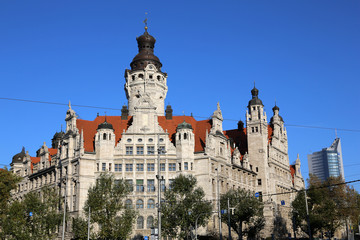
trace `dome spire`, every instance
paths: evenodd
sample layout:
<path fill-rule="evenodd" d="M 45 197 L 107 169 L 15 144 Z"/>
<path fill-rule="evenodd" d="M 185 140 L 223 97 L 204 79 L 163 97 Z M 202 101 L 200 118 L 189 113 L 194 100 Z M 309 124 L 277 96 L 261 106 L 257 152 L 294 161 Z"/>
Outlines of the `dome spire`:
<path fill-rule="evenodd" d="M 136 38 L 138 45 L 138 53 L 130 64 L 131 68 L 131 70 L 144 70 L 148 64 L 152 64 L 156 67 L 158 71 L 161 71 L 162 64 L 157 56 L 154 55 L 154 51 L 155 43 L 156 42 L 155 38 L 148 33 L 147 19 L 146 17 L 144 21 L 145 26 L 145 30 L 144 34 Z"/>
<path fill-rule="evenodd" d="M 148 28 L 147 23 L 147 19 L 148 21 L 147 16 L 147 12 L 145 12 L 145 16 L 146 16 L 145 20 L 143 22 L 145 25 L 144 29 L 145 27 L 145 31 L 146 33 Z"/>

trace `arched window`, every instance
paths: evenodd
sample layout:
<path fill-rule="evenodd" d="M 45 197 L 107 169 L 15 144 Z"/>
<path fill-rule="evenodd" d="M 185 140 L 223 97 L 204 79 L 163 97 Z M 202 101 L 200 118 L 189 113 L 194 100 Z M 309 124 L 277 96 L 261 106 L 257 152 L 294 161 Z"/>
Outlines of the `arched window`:
<path fill-rule="evenodd" d="M 151 229 L 149 228 L 153 227 L 154 221 L 154 217 L 153 216 L 149 216 L 147 219 L 147 229 Z"/>
<path fill-rule="evenodd" d="M 105 132 L 103 135 L 103 140 L 106 140 L 107 136 L 107 134 Z"/>
<path fill-rule="evenodd" d="M 150 209 L 154 209 L 155 207 L 155 201 L 153 199 L 149 199 L 148 202 L 147 208 Z"/>
<path fill-rule="evenodd" d="M 144 227 L 144 218 L 141 216 L 140 215 L 137 219 L 137 229 L 143 229 Z"/>
<path fill-rule="evenodd" d="M 184 133 L 184 139 L 187 139 L 187 135 L 188 134 Z"/>
<path fill-rule="evenodd" d="M 98 136 L 98 141 L 100 141 L 100 133 Z"/>
<path fill-rule="evenodd" d="M 125 208 L 130 209 L 132 209 L 132 201 L 129 199 L 128 198 L 125 202 Z"/>
<path fill-rule="evenodd" d="M 143 200 L 139 199 L 140 200 L 137 200 L 136 204 L 136 208 L 139 209 L 143 209 L 144 207 Z"/>
<path fill-rule="evenodd" d="M 109 134 L 109 140 L 111 140 L 111 134 Z"/>

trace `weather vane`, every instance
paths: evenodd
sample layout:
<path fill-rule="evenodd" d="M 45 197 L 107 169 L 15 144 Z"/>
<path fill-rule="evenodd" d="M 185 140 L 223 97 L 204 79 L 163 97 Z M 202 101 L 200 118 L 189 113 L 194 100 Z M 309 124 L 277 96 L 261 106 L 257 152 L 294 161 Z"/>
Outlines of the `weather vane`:
<path fill-rule="evenodd" d="M 145 20 L 143 22 L 145 25 L 145 30 L 146 32 L 148 28 L 147 25 L 147 19 L 148 21 L 147 16 L 147 12 L 145 12 L 145 16 L 146 16 Z"/>

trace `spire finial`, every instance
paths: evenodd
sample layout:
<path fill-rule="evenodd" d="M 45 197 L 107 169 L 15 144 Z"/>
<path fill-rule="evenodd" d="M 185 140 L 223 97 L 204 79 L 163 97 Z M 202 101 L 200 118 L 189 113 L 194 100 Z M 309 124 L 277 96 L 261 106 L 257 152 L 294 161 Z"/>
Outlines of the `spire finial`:
<path fill-rule="evenodd" d="M 338 138 L 337 135 L 337 129 L 335 127 L 335 131 L 336 139 Z"/>
<path fill-rule="evenodd" d="M 256 87 L 255 84 L 255 79 L 254 82 L 254 89 Z"/>
<path fill-rule="evenodd" d="M 145 20 L 143 22 L 145 25 L 145 32 L 147 32 L 148 27 L 147 26 L 147 22 L 148 18 L 147 20 L 147 14 L 149 13 L 145 12 L 145 16 L 146 16 Z"/>
<path fill-rule="evenodd" d="M 69 109 L 71 109 L 71 102 L 70 99 L 68 105 Z"/>
<path fill-rule="evenodd" d="M 276 103 L 276 97 L 275 100 L 275 106 L 277 106 Z"/>
<path fill-rule="evenodd" d="M 61 125 L 61 133 L 63 130 L 62 131 L 63 126 L 61 123 Z"/>

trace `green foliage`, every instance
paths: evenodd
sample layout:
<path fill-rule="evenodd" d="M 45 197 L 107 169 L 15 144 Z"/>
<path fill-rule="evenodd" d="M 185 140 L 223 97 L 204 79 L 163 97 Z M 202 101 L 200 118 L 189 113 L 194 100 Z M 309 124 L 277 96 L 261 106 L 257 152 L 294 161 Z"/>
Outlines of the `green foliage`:
<path fill-rule="evenodd" d="M 239 189 L 233 190 L 229 190 L 226 194 L 222 195 L 220 201 L 221 209 L 227 209 L 227 202 L 229 198 L 229 204 L 231 208 L 235 208 L 234 214 L 230 214 L 230 225 L 233 230 L 237 233 L 241 240 L 245 234 L 250 240 L 256 238 L 258 234 L 263 228 L 265 224 L 265 220 L 263 214 L 263 203 L 255 197 L 253 192 L 238 188 Z M 228 224 L 228 213 L 222 215 L 222 222 Z M 245 228 L 243 230 L 243 224 L 245 224 Z"/>
<path fill-rule="evenodd" d="M 4 225 L 7 220 L 7 213 L 9 210 L 9 205 L 8 201 L 10 200 L 11 194 L 11 190 L 15 189 L 17 184 L 20 180 L 20 179 L 21 178 L 9 171 L 5 168 L 0 170 L 0 238 L 4 238 L 1 236 L 4 235 L 3 228 Z"/>
<path fill-rule="evenodd" d="M 273 234 L 275 239 L 288 239 L 288 230 L 286 226 L 286 222 L 284 218 L 279 215 L 276 215 L 274 219 L 274 223 Z"/>
<path fill-rule="evenodd" d="M 72 224 L 72 230 L 74 237 L 73 239 L 76 240 L 85 240 L 87 239 L 88 231 L 88 222 L 82 218 L 80 217 L 76 218 L 74 218 Z"/>
<path fill-rule="evenodd" d="M 90 220 L 92 224 L 96 223 L 99 227 L 99 231 L 93 234 L 98 239 L 126 239 L 130 234 L 135 220 L 136 214 L 135 210 L 125 208 L 123 199 L 130 193 L 130 187 L 123 179 L 114 181 L 114 176 L 110 174 L 101 174 L 97 180 L 95 186 L 89 189 L 88 193 L 88 197 L 84 207 L 84 211 L 88 219 L 88 211 L 90 206 L 91 212 Z M 84 224 L 78 224 L 73 226 L 74 231 L 79 233 L 83 232 L 85 227 Z M 78 223 L 80 223 L 81 219 L 77 219 Z"/>
<path fill-rule="evenodd" d="M 324 232 L 328 233 L 329 237 L 333 237 L 336 230 L 344 223 L 346 219 L 351 219 L 353 223 L 357 224 L 357 219 L 360 213 L 358 198 L 359 194 L 354 189 L 344 185 L 336 185 L 342 183 L 344 179 L 331 177 L 327 179 L 327 181 L 323 182 L 315 176 L 311 175 L 309 181 L 309 189 L 307 190 L 309 213 L 309 217 L 312 236 Z M 308 230 L 305 199 L 304 191 L 300 191 L 297 195 L 295 199 L 292 203 L 293 210 L 291 215 L 295 218 L 296 226 L 300 228 L 303 232 L 308 233 Z"/>
<path fill-rule="evenodd" d="M 3 230 L 2 234 L 8 239 L 20 239 L 18 240 L 27 239 L 54 239 L 57 234 L 56 231 L 62 221 L 62 215 L 58 210 L 59 197 L 54 189 L 47 188 L 43 188 L 40 194 L 36 192 L 31 192 L 25 195 L 22 201 L 13 201 L 8 207 L 6 213 L 6 221 L 2 223 Z M 30 216 L 30 212 L 32 212 L 33 216 Z"/>
<path fill-rule="evenodd" d="M 205 226 L 209 217 L 210 217 L 212 210 L 212 205 L 210 201 L 204 201 L 205 194 L 202 188 L 196 187 L 197 181 L 195 177 L 191 175 L 180 175 L 174 179 L 169 189 L 166 190 L 164 195 L 165 201 L 162 205 L 162 229 L 165 235 L 177 238 L 184 239 L 191 235 L 192 228 L 195 228 L 195 222 L 198 217 L 197 226 Z"/>

